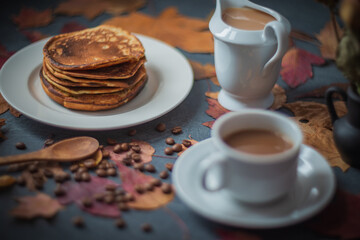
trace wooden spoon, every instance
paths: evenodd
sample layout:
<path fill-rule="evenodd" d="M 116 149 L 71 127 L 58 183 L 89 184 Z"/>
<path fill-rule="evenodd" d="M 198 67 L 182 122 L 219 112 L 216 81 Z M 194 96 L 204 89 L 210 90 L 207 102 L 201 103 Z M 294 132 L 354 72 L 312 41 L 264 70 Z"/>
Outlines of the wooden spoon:
<path fill-rule="evenodd" d="M 69 162 L 83 159 L 88 157 L 94 154 L 98 150 L 99 146 L 99 142 L 95 138 L 83 136 L 81 137 L 76 137 L 60 141 L 48 147 L 38 151 L 17 155 L 12 156 L 0 157 L 0 166 L 9 164 L 29 161 L 36 160 L 54 161 L 65 162 Z"/>

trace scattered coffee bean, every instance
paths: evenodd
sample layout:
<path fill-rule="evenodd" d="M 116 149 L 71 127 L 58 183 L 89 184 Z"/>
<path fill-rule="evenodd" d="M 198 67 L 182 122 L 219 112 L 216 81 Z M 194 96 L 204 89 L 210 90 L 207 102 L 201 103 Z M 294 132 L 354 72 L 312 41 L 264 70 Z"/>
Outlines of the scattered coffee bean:
<path fill-rule="evenodd" d="M 28 166 L 28 170 L 32 173 L 34 173 L 38 171 L 38 167 L 37 164 L 31 164 Z"/>
<path fill-rule="evenodd" d="M 176 135 L 182 133 L 182 128 L 179 126 L 175 126 L 177 127 L 172 128 L 171 132 Z"/>
<path fill-rule="evenodd" d="M 106 170 L 102 169 L 100 169 L 100 168 L 95 171 L 95 172 L 97 176 L 102 177 L 106 177 L 107 175 L 107 174 Z"/>
<path fill-rule="evenodd" d="M 185 138 L 182 142 L 183 145 L 188 148 L 189 147 L 192 145 L 191 141 L 186 139 Z"/>
<path fill-rule="evenodd" d="M 16 148 L 20 150 L 22 150 L 26 149 L 26 147 L 25 143 L 21 142 L 17 142 L 15 145 Z"/>
<path fill-rule="evenodd" d="M 169 175 L 168 172 L 169 171 L 163 170 L 165 171 L 161 171 L 159 175 L 159 177 L 163 179 L 167 179 Z"/>
<path fill-rule="evenodd" d="M 126 226 L 126 222 L 121 218 L 117 219 L 116 218 L 115 223 L 116 227 L 120 228 L 124 228 Z"/>
<path fill-rule="evenodd" d="M 16 172 L 22 170 L 20 168 L 20 164 L 12 164 L 7 167 L 7 172 Z"/>
<path fill-rule="evenodd" d="M 79 167 L 77 171 L 79 173 L 88 172 L 88 169 L 85 167 Z"/>
<path fill-rule="evenodd" d="M 122 160 L 123 164 L 125 164 L 127 166 L 131 166 L 132 164 L 132 159 L 130 157 L 126 157 Z"/>
<path fill-rule="evenodd" d="M 47 147 L 53 145 L 55 141 L 52 139 L 46 139 L 44 143 L 44 146 Z"/>
<path fill-rule="evenodd" d="M 68 180 L 72 179 L 71 178 L 71 176 L 68 172 L 64 172 L 62 173 L 65 181 Z"/>
<path fill-rule="evenodd" d="M 35 188 L 41 190 L 39 189 L 43 189 L 44 183 L 45 182 L 41 179 L 34 179 L 34 184 Z"/>
<path fill-rule="evenodd" d="M 182 145 L 178 143 L 176 144 L 174 144 L 172 148 L 173 151 L 176 152 L 181 152 L 183 149 Z"/>
<path fill-rule="evenodd" d="M 172 187 L 171 185 L 167 183 L 163 183 L 161 187 L 161 189 L 163 193 L 168 194 L 172 192 Z"/>
<path fill-rule="evenodd" d="M 121 153 L 122 151 L 121 144 L 116 144 L 113 149 L 113 152 L 116 153 Z"/>
<path fill-rule="evenodd" d="M 23 186 L 26 184 L 26 181 L 24 177 L 22 176 L 18 176 L 20 177 L 17 177 L 16 181 L 18 185 Z"/>
<path fill-rule="evenodd" d="M 112 168 L 108 168 L 106 171 L 107 176 L 116 176 L 117 174 L 117 173 L 116 169 L 111 167 Z"/>
<path fill-rule="evenodd" d="M 54 190 L 54 194 L 57 196 L 62 196 L 66 194 L 66 192 L 64 188 L 59 184 L 57 184 Z"/>
<path fill-rule="evenodd" d="M 99 202 L 103 202 L 104 200 L 104 198 L 105 194 L 103 193 L 97 193 L 93 196 L 95 200 Z"/>
<path fill-rule="evenodd" d="M 103 199 L 104 202 L 108 204 L 112 204 L 115 200 L 115 198 L 114 194 L 106 194 Z"/>
<path fill-rule="evenodd" d="M 74 180 L 80 182 L 78 181 L 82 181 L 82 173 L 76 172 L 74 175 Z"/>
<path fill-rule="evenodd" d="M 166 163 L 165 166 L 169 171 L 172 171 L 173 167 L 174 164 L 172 163 Z"/>
<path fill-rule="evenodd" d="M 161 186 L 162 185 L 162 181 L 160 179 L 154 178 L 149 182 L 154 186 Z"/>
<path fill-rule="evenodd" d="M 91 159 L 87 159 L 83 161 L 84 166 L 88 169 L 91 169 L 96 167 L 96 163 L 95 160 L 90 158 Z"/>
<path fill-rule="evenodd" d="M 157 124 L 157 125 L 155 129 L 159 132 L 164 132 L 166 129 L 166 125 L 164 123 L 161 123 Z"/>
<path fill-rule="evenodd" d="M 107 150 L 103 149 L 102 152 L 102 157 L 105 158 L 109 158 L 110 154 L 111 153 Z"/>
<path fill-rule="evenodd" d="M 175 140 L 173 138 L 169 137 L 168 138 L 167 137 L 165 141 L 166 143 L 166 144 L 170 145 L 174 145 L 175 144 Z"/>
<path fill-rule="evenodd" d="M 152 226 L 148 223 L 144 223 L 141 227 L 142 231 L 147 232 L 151 232 L 152 230 Z"/>
<path fill-rule="evenodd" d="M 117 186 L 113 184 L 107 184 L 105 187 L 106 190 L 109 191 L 114 192 L 117 188 Z"/>
<path fill-rule="evenodd" d="M 65 180 L 65 175 L 61 172 L 57 173 L 54 175 L 54 178 L 55 182 L 59 183 L 63 183 Z"/>
<path fill-rule="evenodd" d="M 168 155 L 172 155 L 173 153 L 173 149 L 170 147 L 166 147 L 164 151 L 165 154 Z"/>
<path fill-rule="evenodd" d="M 136 184 L 134 188 L 136 191 L 137 192 L 140 194 L 144 193 L 145 191 L 144 187 L 141 185 L 137 184 L 137 186 Z"/>
<path fill-rule="evenodd" d="M 125 196 L 121 195 L 117 195 L 116 197 L 115 195 L 115 202 L 119 203 L 122 202 L 127 202 L 127 198 L 126 200 Z"/>
<path fill-rule="evenodd" d="M 126 203 L 122 202 L 121 201 L 118 205 L 118 209 L 121 211 L 128 211 L 129 209 L 128 205 Z"/>
<path fill-rule="evenodd" d="M 43 180 L 44 176 L 43 174 L 39 172 L 34 172 L 36 173 L 32 173 L 32 178 L 36 180 L 36 179 L 39 180 Z"/>
<path fill-rule="evenodd" d="M 134 129 L 132 129 L 128 131 L 128 136 L 132 136 L 136 135 L 137 131 Z"/>
<path fill-rule="evenodd" d="M 152 173 L 156 172 L 156 167 L 155 169 L 154 165 L 150 164 L 146 164 L 148 165 L 145 165 L 145 170 L 149 172 L 153 172 Z"/>
<path fill-rule="evenodd" d="M 137 153 L 133 153 L 131 156 L 132 160 L 134 160 L 134 162 L 138 162 L 137 163 L 141 161 L 141 155 Z"/>
<path fill-rule="evenodd" d="M 143 163 L 135 163 L 134 165 L 134 169 L 141 171 L 144 171 L 145 170 L 144 165 Z"/>
<path fill-rule="evenodd" d="M 139 145 L 132 145 L 131 148 L 134 152 L 139 153 L 141 152 L 141 149 Z"/>
<path fill-rule="evenodd" d="M 81 175 L 81 180 L 87 182 L 91 180 L 91 177 L 89 173 L 87 172 L 83 172 Z"/>
<path fill-rule="evenodd" d="M 143 185 L 145 186 L 144 187 L 146 191 L 150 191 L 154 190 L 154 185 L 150 184 L 152 183 L 147 183 Z"/>
<path fill-rule="evenodd" d="M 93 203 L 91 198 L 85 198 L 83 199 L 82 200 L 82 204 L 84 207 L 88 207 L 86 208 L 92 207 Z"/>
<path fill-rule="evenodd" d="M 118 144 L 117 143 L 117 141 L 116 140 L 111 138 L 107 138 L 107 144 L 112 145 Z"/>
<path fill-rule="evenodd" d="M 44 175 L 48 178 L 53 178 L 54 174 L 53 173 L 50 169 L 46 168 L 43 170 Z"/>
<path fill-rule="evenodd" d="M 85 226 L 85 223 L 83 218 L 79 216 L 77 216 L 73 218 L 72 221 L 75 226 L 81 228 Z"/>
<path fill-rule="evenodd" d="M 126 193 L 126 191 L 122 189 L 116 189 L 114 192 L 115 195 L 119 195 L 124 196 Z"/>
<path fill-rule="evenodd" d="M 126 201 L 134 201 L 135 200 L 134 196 L 130 193 L 125 193 L 124 198 L 125 196 Z"/>
<path fill-rule="evenodd" d="M 72 165 L 71 165 L 69 169 L 70 169 L 71 172 L 75 172 L 79 169 L 79 165 L 78 164 L 74 164 Z"/>
<path fill-rule="evenodd" d="M 129 144 L 127 143 L 122 143 L 121 146 L 120 145 L 122 151 L 128 151 L 129 149 Z"/>

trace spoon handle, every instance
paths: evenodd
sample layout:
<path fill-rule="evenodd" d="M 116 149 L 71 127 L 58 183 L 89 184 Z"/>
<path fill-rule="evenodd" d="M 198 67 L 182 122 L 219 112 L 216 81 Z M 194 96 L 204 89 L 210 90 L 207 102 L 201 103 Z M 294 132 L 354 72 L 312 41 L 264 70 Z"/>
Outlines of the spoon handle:
<path fill-rule="evenodd" d="M 1 157 L 0 158 L 0 166 L 5 165 L 16 163 L 31 161 L 36 160 L 42 160 L 46 159 L 46 152 L 42 150 L 34 152 L 33 152 L 16 155 Z"/>

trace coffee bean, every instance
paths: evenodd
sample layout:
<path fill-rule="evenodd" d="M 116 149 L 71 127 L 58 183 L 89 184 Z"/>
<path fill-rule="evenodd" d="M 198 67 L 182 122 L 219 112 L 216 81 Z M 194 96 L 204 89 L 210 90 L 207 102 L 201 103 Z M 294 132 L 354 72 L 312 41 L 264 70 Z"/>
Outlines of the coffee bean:
<path fill-rule="evenodd" d="M 57 196 L 62 196 L 66 194 L 66 193 L 65 189 L 60 185 L 62 184 L 57 184 L 54 190 L 54 194 Z"/>
<path fill-rule="evenodd" d="M 140 154 L 136 153 L 133 153 L 131 156 L 132 160 L 134 160 L 134 162 L 138 162 L 137 163 L 141 161 L 141 158 Z"/>
<path fill-rule="evenodd" d="M 86 198 L 82 199 L 82 204 L 83 206 L 88 208 L 91 207 L 92 207 L 93 203 L 93 201 L 89 198 Z"/>
<path fill-rule="evenodd" d="M 76 172 L 74 175 L 74 180 L 80 182 L 78 181 L 82 181 L 82 173 Z"/>
<path fill-rule="evenodd" d="M 121 144 L 116 144 L 113 149 L 113 152 L 116 153 L 121 153 L 122 151 Z"/>
<path fill-rule="evenodd" d="M 134 188 L 136 191 L 137 192 L 140 194 L 144 193 L 145 191 L 144 187 L 141 185 L 137 184 L 137 186 L 136 184 Z"/>
<path fill-rule="evenodd" d="M 44 176 L 41 172 L 34 172 L 36 173 L 32 173 L 32 178 L 36 180 L 36 179 L 39 180 L 43 180 Z"/>
<path fill-rule="evenodd" d="M 152 173 L 156 172 L 156 167 L 155 169 L 154 165 L 150 164 L 146 164 L 148 165 L 145 165 L 145 170 L 149 172 L 153 172 Z"/>
<path fill-rule="evenodd" d="M 182 133 L 182 128 L 179 126 L 175 126 L 177 127 L 172 128 L 171 132 L 176 135 Z"/>
<path fill-rule="evenodd" d="M 154 178 L 149 182 L 154 186 L 161 186 L 162 185 L 162 181 L 160 179 Z"/>
<path fill-rule="evenodd" d="M 166 143 L 166 144 L 170 145 L 174 145 L 175 144 L 175 140 L 173 138 L 169 137 L 168 138 L 167 137 L 165 141 Z"/>
<path fill-rule="evenodd" d="M 84 166 L 88 169 L 94 168 L 96 167 L 96 163 L 95 160 L 90 158 L 91 159 L 87 159 L 83 161 Z"/>
<path fill-rule="evenodd" d="M 157 124 L 158 125 L 154 128 L 159 132 L 164 132 L 166 129 L 166 125 L 164 123 L 161 123 Z"/>
<path fill-rule="evenodd" d="M 119 218 L 120 219 L 116 219 L 115 222 L 116 227 L 120 228 L 124 228 L 126 225 L 126 223 L 123 219 Z"/>
<path fill-rule="evenodd" d="M 102 157 L 104 158 L 108 158 L 110 156 L 110 152 L 107 150 L 103 149 L 102 152 Z"/>
<path fill-rule="evenodd" d="M 41 179 L 34 179 L 34 182 L 35 188 L 41 190 L 39 189 L 43 189 L 44 183 L 45 182 Z"/>
<path fill-rule="evenodd" d="M 174 144 L 172 148 L 173 151 L 176 152 L 181 152 L 183 149 L 182 145 L 177 143 L 178 144 Z"/>
<path fill-rule="evenodd" d="M 141 149 L 139 145 L 132 145 L 131 148 L 134 152 L 139 153 L 141 152 Z"/>
<path fill-rule="evenodd" d="M 107 138 L 107 144 L 112 145 L 118 144 L 117 143 L 117 141 L 116 140 L 111 138 Z"/>
<path fill-rule="evenodd" d="M 163 183 L 161 187 L 161 189 L 163 193 L 168 194 L 172 192 L 172 187 L 171 185 L 167 183 Z"/>
<path fill-rule="evenodd" d="M 128 136 L 132 136 L 136 135 L 137 131 L 134 129 L 132 129 L 128 131 Z"/>
<path fill-rule="evenodd" d="M 75 172 L 79 169 L 79 165 L 78 164 L 74 164 L 72 165 L 71 165 L 69 169 L 70 169 L 71 172 Z"/>
<path fill-rule="evenodd" d="M 172 171 L 173 167 L 174 164 L 172 163 L 166 163 L 165 166 L 169 171 Z"/>
<path fill-rule="evenodd" d="M 163 179 L 167 179 L 169 175 L 167 171 L 165 170 L 163 171 L 161 171 L 159 175 L 159 177 Z"/>
<path fill-rule="evenodd" d="M 104 202 L 108 204 L 112 204 L 115 200 L 115 198 L 114 194 L 106 194 L 103 199 Z"/>
<path fill-rule="evenodd" d="M 26 149 L 26 147 L 25 143 L 21 142 L 17 142 L 15 145 L 16 148 L 20 150 L 22 150 Z"/>
<path fill-rule="evenodd" d="M 108 168 L 106 171 L 107 176 L 116 176 L 117 174 L 116 169 L 114 168 Z"/>
<path fill-rule="evenodd" d="M 173 149 L 170 147 L 166 147 L 164 151 L 165 154 L 168 155 L 172 155 L 173 153 Z"/>
<path fill-rule="evenodd" d="M 122 151 L 128 151 L 129 149 L 129 144 L 127 143 L 122 143 L 121 146 L 120 145 Z"/>
<path fill-rule="evenodd" d="M 127 166 L 131 166 L 132 164 L 132 159 L 128 157 L 126 157 L 122 160 L 123 164 L 125 164 Z"/>
<path fill-rule="evenodd" d="M 122 202 L 127 202 L 127 200 L 125 196 L 121 195 L 117 195 L 116 197 L 115 195 L 115 202 L 119 203 Z"/>
<path fill-rule="evenodd" d="M 18 176 L 20 177 L 17 177 L 16 181 L 18 185 L 23 186 L 26 184 L 26 181 L 24 177 L 22 176 Z"/>
<path fill-rule="evenodd" d="M 72 221 L 75 226 L 81 228 L 85 226 L 85 223 L 83 218 L 79 216 L 77 216 L 73 218 Z"/>
<path fill-rule="evenodd" d="M 134 196 L 130 193 L 125 193 L 124 198 L 125 196 L 126 201 L 134 201 L 135 200 Z"/>
<path fill-rule="evenodd" d="M 107 184 L 105 187 L 106 190 L 109 191 L 114 192 L 117 188 L 117 186 L 113 184 Z"/>
<path fill-rule="evenodd" d="M 12 164 L 7 167 L 7 172 L 16 172 L 22 170 L 20 168 L 20 164 Z"/>
<path fill-rule="evenodd" d="M 32 164 L 28 166 L 28 170 L 32 173 L 34 173 L 38 171 L 38 167 L 37 164 Z"/>
<path fill-rule="evenodd" d="M 141 227 L 142 231 L 147 232 L 151 232 L 152 230 L 152 226 L 150 224 L 146 223 L 144 223 Z"/>
<path fill-rule="evenodd" d="M 107 174 L 106 170 L 102 169 L 98 168 L 100 169 L 98 169 L 94 172 L 98 175 L 96 176 L 102 177 L 106 177 L 107 175 Z"/>
<path fill-rule="evenodd" d="M 55 175 L 53 173 L 50 169 L 46 168 L 43 170 L 44 175 L 48 178 L 51 178 Z"/>
<path fill-rule="evenodd" d="M 154 187 L 151 183 L 148 183 L 144 184 L 144 187 L 146 191 L 151 191 L 155 188 Z"/>
<path fill-rule="evenodd" d="M 88 169 L 85 167 L 79 167 L 77 171 L 79 173 L 88 172 Z"/>
<path fill-rule="evenodd" d="M 183 145 L 188 148 L 189 147 L 192 145 L 191 141 L 186 139 L 185 138 L 182 142 Z"/>
<path fill-rule="evenodd" d="M 144 165 L 143 163 L 135 163 L 134 165 L 134 169 L 141 171 L 144 171 L 145 170 Z"/>
<path fill-rule="evenodd" d="M 103 193 L 96 193 L 93 197 L 96 201 L 101 202 L 105 201 L 104 200 L 104 198 L 105 194 Z"/>
<path fill-rule="evenodd" d="M 91 177 L 89 173 L 87 172 L 83 172 L 81 175 L 81 177 L 82 181 L 89 182 L 91 179 Z"/>
<path fill-rule="evenodd" d="M 52 139 L 46 139 L 44 143 L 44 146 L 47 147 L 53 145 L 55 141 Z"/>
<path fill-rule="evenodd" d="M 118 209 L 121 211 L 128 211 L 129 209 L 128 205 L 126 203 L 122 202 L 121 201 L 118 205 Z"/>
<path fill-rule="evenodd" d="M 54 175 L 54 178 L 55 182 L 59 183 L 63 183 L 65 180 L 65 175 L 61 172 L 57 173 Z"/>

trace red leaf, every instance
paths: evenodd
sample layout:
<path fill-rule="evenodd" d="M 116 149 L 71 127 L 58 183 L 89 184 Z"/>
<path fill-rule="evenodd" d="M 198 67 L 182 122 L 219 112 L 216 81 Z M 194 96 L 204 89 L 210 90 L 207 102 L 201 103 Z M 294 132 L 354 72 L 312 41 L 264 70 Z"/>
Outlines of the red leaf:
<path fill-rule="evenodd" d="M 340 237 L 342 239 L 360 239 L 360 195 L 355 195 L 345 192 L 339 189 L 336 193 L 335 197 L 328 207 L 324 210 L 308 224 L 310 228 L 318 233 L 328 236 L 336 237 Z"/>
<path fill-rule="evenodd" d="M 289 86 L 293 88 L 299 85 L 304 83 L 313 76 L 312 65 L 321 65 L 325 63 L 324 59 L 305 50 L 293 47 L 287 52 L 283 58 L 282 63 L 282 68 L 280 72 L 283 79 Z"/>
<path fill-rule="evenodd" d="M 207 110 L 206 111 L 207 114 L 212 117 L 216 119 L 222 115 L 230 111 L 221 106 L 218 101 L 214 99 L 208 98 L 207 101 L 209 105 Z"/>
<path fill-rule="evenodd" d="M 52 9 L 47 9 L 42 11 L 38 11 L 34 9 L 30 8 L 22 8 L 19 14 L 20 15 L 14 16 L 12 17 L 13 21 L 18 25 L 20 29 L 22 29 L 34 27 L 39 27 L 48 25 L 53 19 L 52 13 Z"/>
<path fill-rule="evenodd" d="M 48 37 L 48 35 L 46 35 L 38 31 L 28 31 L 24 30 L 23 32 L 22 30 L 22 34 L 24 34 L 30 42 L 35 42 L 37 41 Z"/>
<path fill-rule="evenodd" d="M 59 202 L 64 205 L 69 204 L 73 202 L 83 210 L 92 214 L 107 217 L 111 217 L 115 218 L 120 216 L 120 212 L 116 204 L 108 204 L 96 201 L 93 201 L 93 205 L 90 207 L 84 207 L 81 201 L 85 198 L 94 198 L 94 195 L 101 193 L 105 193 L 106 191 L 105 186 L 110 184 L 113 185 L 120 185 L 113 181 L 103 178 L 92 176 L 91 181 L 87 182 L 67 182 L 62 185 L 66 191 L 66 195 L 57 198 Z"/>
<path fill-rule="evenodd" d="M 142 163 L 147 163 L 152 161 L 152 156 L 155 152 L 155 149 L 148 143 L 144 141 L 136 140 L 132 140 L 132 143 L 138 144 L 140 146 L 141 150 L 140 154 Z M 114 146 L 107 146 L 106 149 L 107 150 L 110 152 L 110 159 L 116 162 L 122 162 L 122 161 L 126 156 L 129 152 L 131 152 L 136 153 L 132 150 L 126 151 L 125 152 L 115 153 L 113 151 Z"/>
<path fill-rule="evenodd" d="M 7 50 L 4 46 L 0 44 L 0 69 L 10 56 L 14 54 L 16 52 L 11 52 L 7 51 Z"/>
<path fill-rule="evenodd" d="M 211 129 L 212 129 L 212 127 L 215 121 L 210 121 L 202 123 L 202 125 L 207 127 Z"/>
<path fill-rule="evenodd" d="M 61 33 L 67 33 L 71 32 L 78 31 L 85 29 L 86 27 L 82 25 L 77 22 L 73 21 L 69 22 L 65 24 L 64 25 L 61 30 Z"/>

